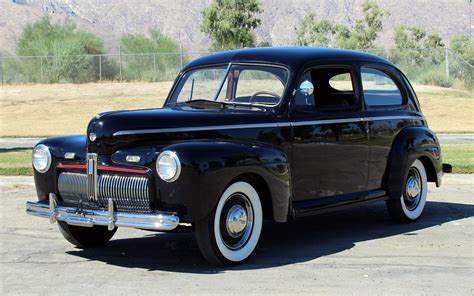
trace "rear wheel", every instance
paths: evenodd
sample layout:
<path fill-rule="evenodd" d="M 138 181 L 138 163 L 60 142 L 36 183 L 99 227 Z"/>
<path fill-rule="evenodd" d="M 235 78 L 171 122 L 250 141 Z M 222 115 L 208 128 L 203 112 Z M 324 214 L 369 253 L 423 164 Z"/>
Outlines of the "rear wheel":
<path fill-rule="evenodd" d="M 400 198 L 387 200 L 387 207 L 392 217 L 399 222 L 408 223 L 417 220 L 421 215 L 425 207 L 427 192 L 427 175 L 423 163 L 417 159 L 411 165 L 408 170 L 407 179 L 406 177 L 403 193 Z"/>
<path fill-rule="evenodd" d="M 64 237 L 72 244 L 77 246 L 81 248 L 86 248 L 97 247 L 105 245 L 113 236 L 118 228 L 115 228 L 110 232 L 106 226 L 101 226 L 85 227 L 69 225 L 62 221 L 58 221 L 59 230 Z"/>
<path fill-rule="evenodd" d="M 207 261 L 216 265 L 232 265 L 240 263 L 247 259 L 253 252 L 258 242 L 262 228 L 263 218 L 262 208 L 258 193 L 252 185 L 243 181 L 238 181 L 229 186 L 222 195 L 216 207 L 210 215 L 204 219 L 197 222 L 195 231 L 197 243 L 201 252 Z"/>

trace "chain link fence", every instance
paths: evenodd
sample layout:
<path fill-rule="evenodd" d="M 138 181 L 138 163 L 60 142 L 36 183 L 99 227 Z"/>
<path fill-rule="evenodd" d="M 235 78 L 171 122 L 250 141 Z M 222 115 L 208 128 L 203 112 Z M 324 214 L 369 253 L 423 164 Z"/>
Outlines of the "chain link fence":
<path fill-rule="evenodd" d="M 403 71 L 410 81 L 415 83 L 440 86 L 444 87 L 467 88 L 472 90 L 474 86 L 473 76 L 474 66 L 465 60 L 455 52 L 448 48 L 408 48 L 404 49 L 368 49 L 364 51 L 380 56 L 390 61 Z"/>
<path fill-rule="evenodd" d="M 147 81 L 151 82 L 173 80 L 182 67 L 188 62 L 196 58 L 209 54 L 208 52 L 192 53 L 175 52 L 171 53 L 112 54 L 65 56 L 1 56 L 0 75 L 2 84 L 49 83 L 78 83 L 108 81 Z M 447 87 L 466 88 L 473 89 L 473 74 L 474 67 L 454 52 L 447 48 L 428 49 L 417 48 L 415 49 L 368 49 L 362 50 L 385 58 L 398 66 L 408 77 L 413 82 L 423 84 L 437 85 Z"/>

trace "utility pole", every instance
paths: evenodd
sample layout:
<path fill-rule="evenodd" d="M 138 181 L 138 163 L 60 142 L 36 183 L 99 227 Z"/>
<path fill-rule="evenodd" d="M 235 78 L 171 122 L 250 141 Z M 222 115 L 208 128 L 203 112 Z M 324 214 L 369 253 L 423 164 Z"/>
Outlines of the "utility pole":
<path fill-rule="evenodd" d="M 469 30 L 469 37 L 471 41 L 472 39 L 472 0 L 469 0 L 469 15 L 470 19 Z"/>
<path fill-rule="evenodd" d="M 41 75 L 41 81 L 43 84 L 44 80 L 43 67 L 43 56 L 41 56 L 40 59 Z"/>
<path fill-rule="evenodd" d="M 1 80 L 3 86 L 4 83 L 4 58 L 2 54 L 1 59 Z"/>
<path fill-rule="evenodd" d="M 450 72 L 449 69 L 449 59 L 448 48 L 449 47 L 445 46 L 445 71 L 446 81 L 449 81 Z"/>
<path fill-rule="evenodd" d="M 99 54 L 99 81 L 102 81 L 102 56 L 103 55 Z"/>
<path fill-rule="evenodd" d="M 122 78 L 122 59 L 121 50 L 121 46 L 119 46 L 119 69 L 120 81 L 124 80 Z"/>
<path fill-rule="evenodd" d="M 181 42 L 180 45 L 180 57 L 181 69 L 184 65 L 182 64 L 184 64 L 183 51 L 183 46 Z"/>

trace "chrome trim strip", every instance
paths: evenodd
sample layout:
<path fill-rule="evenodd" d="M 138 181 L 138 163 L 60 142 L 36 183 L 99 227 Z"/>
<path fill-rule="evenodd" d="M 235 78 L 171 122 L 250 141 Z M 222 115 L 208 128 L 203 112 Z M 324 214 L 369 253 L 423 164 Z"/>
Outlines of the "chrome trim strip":
<path fill-rule="evenodd" d="M 107 226 L 110 230 L 111 227 L 125 227 L 163 231 L 169 231 L 175 229 L 179 223 L 179 218 L 176 213 L 164 212 L 159 212 L 152 214 L 143 214 L 120 212 L 113 212 L 98 210 L 91 210 L 85 209 L 81 211 L 77 208 L 57 206 L 50 213 L 50 206 L 45 203 L 26 202 L 26 212 L 31 215 L 46 218 L 53 219 L 66 222 L 67 224 L 85 227 L 91 227 L 95 225 Z"/>
<path fill-rule="evenodd" d="M 363 122 L 371 121 L 390 120 L 399 120 L 404 119 L 421 120 L 425 120 L 425 118 L 421 116 L 382 116 L 378 117 L 368 117 L 348 118 L 338 119 L 320 120 L 310 121 L 292 122 L 291 125 L 294 126 L 317 125 L 320 124 L 331 124 L 340 123 Z"/>
<path fill-rule="evenodd" d="M 199 131 L 222 130 L 249 128 L 264 128 L 281 127 L 298 126 L 322 124 L 346 123 L 355 122 L 375 121 L 386 120 L 398 120 L 402 119 L 413 120 L 426 120 L 424 116 L 380 116 L 378 117 L 363 117 L 351 118 L 333 119 L 323 120 L 307 121 L 285 122 L 266 123 L 254 124 L 221 125 L 211 126 L 188 127 L 174 128 L 152 129 L 131 130 L 119 131 L 114 133 L 113 136 L 117 136 L 141 134 L 168 133 L 175 132 L 192 132 Z"/>

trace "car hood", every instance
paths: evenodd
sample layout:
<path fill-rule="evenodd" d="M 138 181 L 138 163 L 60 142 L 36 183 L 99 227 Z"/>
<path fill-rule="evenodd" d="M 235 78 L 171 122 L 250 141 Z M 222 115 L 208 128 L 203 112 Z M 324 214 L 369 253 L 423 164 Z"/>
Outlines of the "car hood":
<path fill-rule="evenodd" d="M 90 121 L 87 132 L 88 138 L 88 151 L 100 153 L 112 153 L 117 149 L 126 146 L 136 146 L 138 141 L 140 145 L 162 145 L 172 141 L 211 137 L 211 133 L 226 125 L 269 123 L 275 121 L 275 116 L 270 112 L 249 110 L 225 109 L 199 109 L 186 106 L 173 106 L 156 109 L 135 110 L 127 111 L 115 111 L 100 114 Z M 90 133 L 95 134 L 96 140 L 90 141 Z M 204 127 L 204 131 L 199 132 L 199 127 Z"/>

